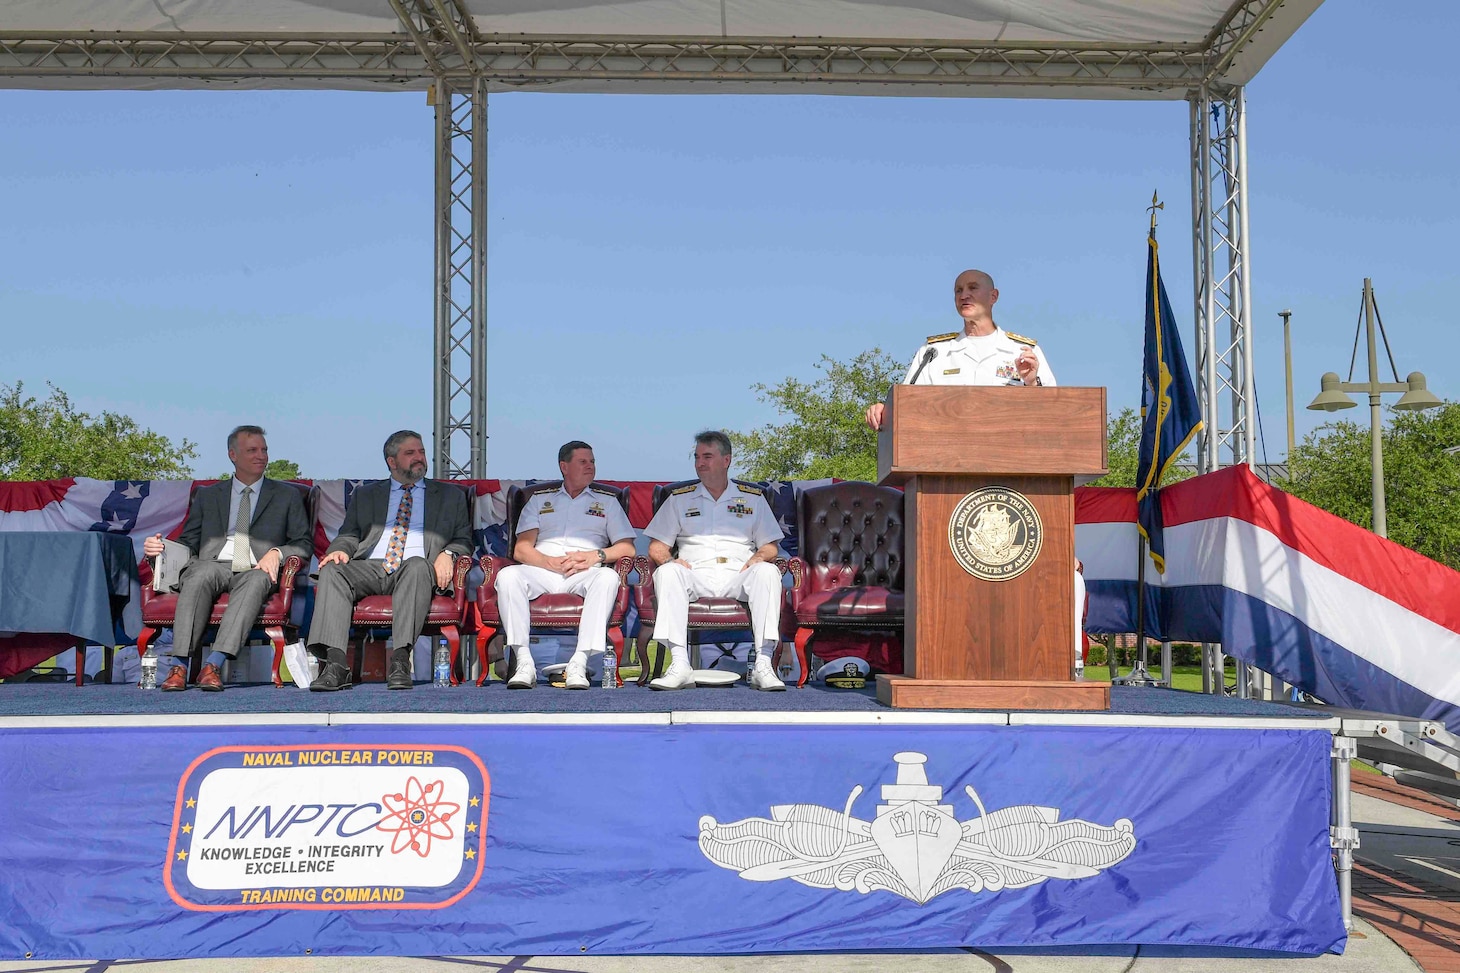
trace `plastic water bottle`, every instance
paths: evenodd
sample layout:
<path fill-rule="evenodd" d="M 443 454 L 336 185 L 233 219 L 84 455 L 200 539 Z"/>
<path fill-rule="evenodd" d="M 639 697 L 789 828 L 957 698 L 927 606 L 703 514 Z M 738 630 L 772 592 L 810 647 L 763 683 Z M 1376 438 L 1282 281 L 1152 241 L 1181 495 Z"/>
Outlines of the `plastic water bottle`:
<path fill-rule="evenodd" d="M 748 649 L 746 659 L 746 668 L 745 681 L 748 683 L 757 663 L 758 657 L 758 651 L 756 645 L 752 642 Z"/>
<path fill-rule="evenodd" d="M 610 644 L 605 647 L 602 659 L 602 679 L 601 686 L 605 689 L 617 689 L 617 679 L 618 661 L 614 647 Z"/>
<path fill-rule="evenodd" d="M 437 642 L 433 652 L 433 686 L 438 687 L 450 687 L 451 661 L 449 648 L 445 643 Z"/>
<path fill-rule="evenodd" d="M 157 673 L 157 657 L 154 650 L 150 647 L 141 659 L 141 667 L 138 688 L 143 689 L 157 689 L 156 677 Z"/>

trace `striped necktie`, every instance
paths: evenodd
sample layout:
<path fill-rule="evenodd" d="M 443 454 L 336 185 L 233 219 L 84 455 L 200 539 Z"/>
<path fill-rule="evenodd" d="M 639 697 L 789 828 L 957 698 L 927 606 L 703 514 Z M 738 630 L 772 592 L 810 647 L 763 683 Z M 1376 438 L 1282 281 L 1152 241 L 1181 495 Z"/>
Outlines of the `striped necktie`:
<path fill-rule="evenodd" d="M 384 570 L 387 575 L 394 573 L 401 565 L 412 513 L 413 499 L 413 490 L 411 486 L 404 486 L 398 508 L 391 536 L 384 561 Z"/>
<path fill-rule="evenodd" d="M 232 568 L 234 572 L 248 571 L 252 566 L 249 530 L 251 519 L 251 486 L 245 486 L 241 492 L 239 505 L 234 530 Z"/>

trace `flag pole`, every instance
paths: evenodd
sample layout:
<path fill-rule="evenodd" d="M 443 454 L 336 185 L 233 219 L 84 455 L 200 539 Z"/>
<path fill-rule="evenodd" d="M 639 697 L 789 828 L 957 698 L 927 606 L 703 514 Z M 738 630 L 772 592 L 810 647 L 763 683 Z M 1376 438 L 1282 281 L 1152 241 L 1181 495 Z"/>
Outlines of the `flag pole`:
<path fill-rule="evenodd" d="M 1145 566 L 1147 555 L 1146 538 L 1138 532 L 1137 599 L 1136 626 L 1136 656 L 1132 665 L 1131 681 L 1141 685 L 1151 683 L 1147 667 L 1146 621 L 1145 604 Z M 1159 201 L 1157 191 L 1153 190 L 1150 211 L 1150 232 L 1153 236 L 1157 223 L 1157 211 L 1164 208 L 1164 203 Z M 1158 480 L 1156 484 L 1158 490 L 1160 485 Z"/>
<path fill-rule="evenodd" d="M 1152 678 L 1149 671 L 1145 607 L 1147 543 L 1145 536 L 1137 531 L 1137 585 L 1136 594 L 1135 653 L 1130 674 L 1118 680 L 1123 684 L 1140 686 L 1163 685 L 1162 681 Z M 1153 190 L 1151 205 L 1147 208 L 1150 213 L 1150 233 L 1153 237 L 1157 224 L 1157 211 L 1164 209 L 1164 203 L 1159 200 L 1157 191 Z M 1159 474 L 1153 489 L 1159 490 Z"/>
<path fill-rule="evenodd" d="M 1137 531 L 1138 547 L 1135 633 L 1136 637 L 1135 653 L 1130 674 L 1117 680 L 1120 684 L 1136 686 L 1165 686 L 1166 682 L 1151 675 L 1149 669 L 1148 647 L 1147 643 L 1145 590 L 1146 592 L 1145 569 L 1147 557 L 1147 543 L 1145 537 Z"/>
<path fill-rule="evenodd" d="M 1145 602 L 1145 566 L 1147 555 L 1146 539 L 1138 531 L 1137 595 L 1136 608 L 1136 655 L 1133 661 L 1131 674 L 1126 681 L 1130 684 L 1143 685 L 1151 682 L 1147 668 L 1146 621 Z"/>

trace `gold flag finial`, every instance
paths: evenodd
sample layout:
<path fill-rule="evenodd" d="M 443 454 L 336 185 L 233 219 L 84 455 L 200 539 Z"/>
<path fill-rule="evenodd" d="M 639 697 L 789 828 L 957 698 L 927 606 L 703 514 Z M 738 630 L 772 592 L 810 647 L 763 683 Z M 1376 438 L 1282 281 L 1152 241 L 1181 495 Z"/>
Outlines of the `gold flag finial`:
<path fill-rule="evenodd" d="M 1152 205 L 1147 208 L 1151 215 L 1150 228 L 1152 232 L 1156 228 L 1157 216 L 1156 211 L 1164 209 L 1164 203 L 1159 201 L 1157 191 L 1153 190 L 1152 201 Z"/>

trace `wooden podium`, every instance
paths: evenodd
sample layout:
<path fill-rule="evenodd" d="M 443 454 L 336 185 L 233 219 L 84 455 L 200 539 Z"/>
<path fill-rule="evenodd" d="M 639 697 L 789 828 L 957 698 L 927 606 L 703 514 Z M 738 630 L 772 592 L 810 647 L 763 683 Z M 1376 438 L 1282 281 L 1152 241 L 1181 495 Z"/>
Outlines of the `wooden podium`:
<path fill-rule="evenodd" d="M 1106 473 L 1104 388 L 894 386 L 889 395 L 879 439 L 880 483 L 903 487 L 906 495 L 906 612 L 904 644 L 906 676 L 877 676 L 878 699 L 896 708 L 931 708 L 1108 710 L 1109 682 L 1074 681 L 1074 479 Z"/>

